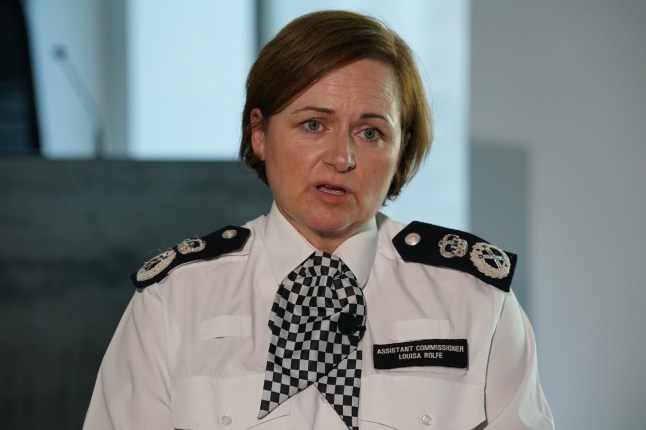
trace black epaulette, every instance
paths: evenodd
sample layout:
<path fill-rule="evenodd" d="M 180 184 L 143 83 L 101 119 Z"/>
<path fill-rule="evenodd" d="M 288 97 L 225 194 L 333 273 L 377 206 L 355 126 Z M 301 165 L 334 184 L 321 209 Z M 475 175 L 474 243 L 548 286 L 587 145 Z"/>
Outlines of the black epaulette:
<path fill-rule="evenodd" d="M 418 263 L 457 270 L 468 273 L 493 286 L 505 292 L 509 291 L 517 260 L 516 254 L 504 251 L 496 246 L 491 244 L 472 234 L 425 223 L 413 221 L 394 237 L 393 244 L 404 261 Z"/>
<path fill-rule="evenodd" d="M 135 273 L 130 277 L 136 288 L 144 288 L 165 278 L 172 269 L 185 263 L 193 261 L 209 260 L 225 254 L 240 250 L 245 244 L 250 234 L 250 230 L 242 227 L 228 226 L 202 237 L 186 239 L 174 247 L 165 251 L 149 260 Z"/>

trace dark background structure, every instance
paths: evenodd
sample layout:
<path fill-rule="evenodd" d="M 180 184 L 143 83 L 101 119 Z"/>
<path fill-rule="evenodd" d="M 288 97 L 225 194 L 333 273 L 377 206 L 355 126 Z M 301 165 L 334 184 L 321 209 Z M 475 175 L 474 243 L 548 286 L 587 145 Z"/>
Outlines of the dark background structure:
<path fill-rule="evenodd" d="M 38 154 L 40 146 L 39 135 L 37 124 L 34 88 L 28 34 L 23 10 L 18 0 L 0 0 L 0 153 L 7 154 Z"/>
<path fill-rule="evenodd" d="M 76 429 L 81 428 L 100 362 L 120 317 L 134 291 L 128 276 L 146 260 L 187 237 L 206 234 L 227 224 L 240 224 L 270 210 L 271 198 L 268 188 L 251 172 L 244 170 L 235 162 L 50 161 L 29 158 L 0 158 L 0 366 L 0 414 L 3 428 L 24 429 Z"/>

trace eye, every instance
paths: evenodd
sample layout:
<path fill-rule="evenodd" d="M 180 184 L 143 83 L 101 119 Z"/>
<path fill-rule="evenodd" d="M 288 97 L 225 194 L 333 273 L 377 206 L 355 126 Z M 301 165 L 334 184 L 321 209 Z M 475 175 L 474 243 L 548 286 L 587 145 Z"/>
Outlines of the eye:
<path fill-rule="evenodd" d="M 361 133 L 366 140 L 372 141 L 376 140 L 380 138 L 382 134 L 378 129 L 373 127 L 374 128 L 367 128 L 361 131 Z"/>
<path fill-rule="evenodd" d="M 306 120 L 303 124 L 308 132 L 310 132 L 315 133 L 320 131 L 322 127 L 322 125 L 318 120 L 312 119 Z"/>

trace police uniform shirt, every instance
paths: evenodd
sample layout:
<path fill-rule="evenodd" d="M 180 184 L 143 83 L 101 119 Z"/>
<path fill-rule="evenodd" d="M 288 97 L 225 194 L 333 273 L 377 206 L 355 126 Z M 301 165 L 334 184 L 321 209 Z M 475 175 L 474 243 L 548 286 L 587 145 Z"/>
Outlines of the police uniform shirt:
<path fill-rule="evenodd" d="M 280 213 L 274 204 L 269 215 L 260 217 L 245 225 L 251 233 L 243 248 L 208 261 L 198 261 L 178 266 L 160 281 L 137 291 L 126 309 L 103 360 L 83 429 L 255 429 L 259 430 L 348 429 L 313 384 L 286 401 L 260 421 L 258 417 L 271 331 L 267 324 L 275 293 L 283 278 L 315 250 Z M 361 430 L 382 429 L 553 429 L 553 419 L 539 384 L 534 337 L 531 327 L 513 293 L 504 292 L 465 272 L 404 261 L 391 242 L 403 226 L 380 214 L 334 251 L 355 274 L 366 298 L 367 326 L 362 342 L 363 356 L 359 419 Z M 428 339 L 441 340 L 462 339 L 468 343 L 468 367 L 461 368 L 432 365 L 375 369 L 375 345 L 394 345 Z"/>

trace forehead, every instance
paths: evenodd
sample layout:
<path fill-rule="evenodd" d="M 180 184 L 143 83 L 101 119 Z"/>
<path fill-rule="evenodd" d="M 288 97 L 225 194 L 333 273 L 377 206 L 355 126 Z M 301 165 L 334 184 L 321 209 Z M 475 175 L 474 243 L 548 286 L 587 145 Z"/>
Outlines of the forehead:
<path fill-rule="evenodd" d="M 362 59 L 332 71 L 309 87 L 291 102 L 287 110 L 291 108 L 299 108 L 305 105 L 314 105 L 336 110 L 348 111 L 369 109 L 399 117 L 400 103 L 400 94 L 398 82 L 392 67 L 382 62 L 370 59 Z"/>

